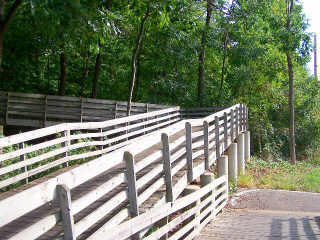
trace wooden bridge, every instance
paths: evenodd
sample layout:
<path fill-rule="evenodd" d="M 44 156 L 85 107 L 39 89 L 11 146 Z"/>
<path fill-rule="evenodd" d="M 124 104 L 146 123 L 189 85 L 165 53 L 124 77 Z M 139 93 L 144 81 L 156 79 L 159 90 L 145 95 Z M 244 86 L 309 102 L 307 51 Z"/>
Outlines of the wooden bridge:
<path fill-rule="evenodd" d="M 193 239 L 203 227 L 217 215 L 226 204 L 228 196 L 228 177 L 234 179 L 244 168 L 245 158 L 249 158 L 248 108 L 243 105 L 236 105 L 200 119 L 183 119 L 180 107 L 172 107 L 156 111 L 100 122 L 64 123 L 0 139 L 0 148 L 4 149 L 0 157 L 0 187 L 3 192 L 0 196 L 0 239 L 139 239 L 144 235 L 148 239 Z M 218 179 L 213 180 L 211 170 L 216 167 Z M 200 176 L 203 188 L 195 185 Z"/>

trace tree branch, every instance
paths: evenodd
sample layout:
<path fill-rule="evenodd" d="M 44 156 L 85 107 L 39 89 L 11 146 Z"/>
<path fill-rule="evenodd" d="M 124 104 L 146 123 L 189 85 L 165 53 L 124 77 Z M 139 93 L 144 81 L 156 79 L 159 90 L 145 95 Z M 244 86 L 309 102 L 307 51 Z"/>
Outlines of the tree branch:
<path fill-rule="evenodd" d="M 9 10 L 9 11 L 7 15 L 4 19 L 5 20 L 1 21 L 0 28 L 0 32 L 5 32 L 6 29 L 13 16 L 20 5 L 22 4 L 23 0 L 16 0 Z"/>

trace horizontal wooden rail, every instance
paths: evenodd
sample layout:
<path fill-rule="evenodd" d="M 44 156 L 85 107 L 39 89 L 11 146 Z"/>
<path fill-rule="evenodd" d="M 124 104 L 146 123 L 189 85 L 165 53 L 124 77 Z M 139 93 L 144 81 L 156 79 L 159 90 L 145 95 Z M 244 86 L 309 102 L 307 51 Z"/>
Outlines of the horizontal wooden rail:
<path fill-rule="evenodd" d="M 77 160 L 87 160 L 93 157 L 97 157 L 129 144 L 131 140 L 144 135 L 173 124 L 180 120 L 179 107 L 175 107 L 162 110 L 101 122 L 79 123 L 66 123 L 37 130 L 7 137 L 0 139 L 0 148 L 4 150 L 0 157 L 0 163 L 2 163 L 0 170 L 0 189 L 49 170 L 64 164 Z M 23 161 L 20 160 L 23 155 Z"/>
<path fill-rule="evenodd" d="M 110 119 L 125 117 L 126 113 L 127 102 L 77 97 L 59 96 L 36 94 L 32 94 L 9 92 L 4 92 L 0 91 L 0 124 L 19 126 L 37 127 L 36 128 L 54 125 L 65 122 L 84 122 L 103 121 Z M 171 106 L 133 102 L 131 113 L 133 115 L 169 108 Z"/>
<path fill-rule="evenodd" d="M 206 195 L 211 192 L 215 189 L 219 190 L 226 191 L 225 187 L 228 180 L 226 175 L 219 178 L 197 191 L 187 196 L 177 200 L 174 202 L 170 202 L 158 208 L 152 209 L 152 210 L 130 220 L 116 227 L 109 229 L 108 234 L 106 234 L 107 228 L 98 231 L 88 239 L 93 239 L 97 240 L 101 239 L 108 240 L 116 239 L 121 240 L 126 239 L 130 237 L 134 234 L 154 224 L 165 217 L 169 216 L 191 205 L 202 198 Z M 195 214 L 197 210 L 202 210 L 208 204 L 208 200 L 204 200 L 200 206 L 196 205 L 189 210 L 183 215 L 173 223 L 169 223 L 170 229 L 168 226 L 165 231 L 160 229 L 151 234 L 147 239 L 156 239 L 156 236 L 160 237 L 188 218 Z M 209 213 L 213 209 L 215 214 L 209 218 L 212 219 L 217 213 L 220 208 L 226 204 L 227 195 L 222 195 L 216 199 L 214 204 L 207 209 L 205 213 Z M 201 221 L 207 215 L 203 214 L 199 217 Z M 196 221 L 193 221 L 191 225 L 193 227 Z M 216 193 L 214 197 L 219 196 Z M 201 229 L 196 229 L 199 231 Z M 161 234 L 158 233 L 161 231 Z"/>

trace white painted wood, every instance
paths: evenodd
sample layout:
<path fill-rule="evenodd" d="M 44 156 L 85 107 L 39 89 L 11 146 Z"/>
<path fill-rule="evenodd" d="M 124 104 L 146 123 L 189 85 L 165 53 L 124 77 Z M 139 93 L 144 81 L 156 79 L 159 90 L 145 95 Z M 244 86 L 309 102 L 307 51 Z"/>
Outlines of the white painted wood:
<path fill-rule="evenodd" d="M 235 138 L 237 138 L 239 134 L 239 108 L 237 107 L 235 111 L 235 130 L 236 128 L 235 134 Z"/>
<path fill-rule="evenodd" d="M 217 158 L 219 158 L 221 156 L 220 151 L 220 140 L 219 125 L 219 119 L 217 115 L 215 118 L 215 138 L 216 154 Z"/>
<path fill-rule="evenodd" d="M 100 198 L 104 195 L 111 191 L 118 186 L 126 181 L 126 178 L 125 173 L 119 173 L 119 174 L 109 180 L 92 191 L 89 192 L 82 196 L 78 199 L 73 202 L 73 209 L 74 215 L 78 213 L 94 202 Z"/>
<path fill-rule="evenodd" d="M 235 137 L 234 134 L 234 111 L 232 108 L 231 113 L 231 119 L 230 122 L 231 120 L 230 124 L 231 126 L 230 133 L 231 137 L 231 141 L 232 143 Z"/>
<path fill-rule="evenodd" d="M 192 154 L 193 156 L 192 147 L 192 126 L 190 122 L 186 122 L 185 126 L 186 136 L 186 154 L 187 158 L 188 172 L 187 170 L 188 176 L 188 182 L 192 182 L 193 178 L 193 159 Z"/>
<path fill-rule="evenodd" d="M 210 167 L 209 162 L 209 123 L 206 121 L 204 121 L 203 124 L 204 140 L 204 149 L 205 165 L 205 169 L 208 170 L 209 170 Z"/>
<path fill-rule="evenodd" d="M 129 210 L 131 218 L 138 216 L 139 216 L 139 211 L 138 194 L 136 184 L 136 178 L 135 163 L 134 156 L 129 152 L 125 152 L 124 155 L 124 160 L 126 163 L 126 170 L 128 186 L 129 209 Z M 137 240 L 141 239 L 139 233 L 140 232 L 136 233 L 131 237 L 133 240 Z"/>
<path fill-rule="evenodd" d="M 169 138 L 168 134 L 164 133 L 162 135 L 162 142 L 163 162 L 163 167 L 165 179 L 166 187 L 166 201 L 169 202 L 173 202 L 173 196 L 172 183 L 171 164 L 171 158 L 169 142 Z"/>
<path fill-rule="evenodd" d="M 250 162 L 250 148 L 251 150 L 250 141 L 250 131 L 246 131 L 245 134 L 245 155 L 244 153 L 245 157 L 244 155 L 245 159 L 245 162 Z"/>
<path fill-rule="evenodd" d="M 227 120 L 228 122 L 227 118 L 227 114 L 225 111 L 224 116 L 224 124 L 223 122 L 224 130 L 223 129 L 224 137 L 224 149 L 227 149 L 228 145 L 228 133 Z"/>

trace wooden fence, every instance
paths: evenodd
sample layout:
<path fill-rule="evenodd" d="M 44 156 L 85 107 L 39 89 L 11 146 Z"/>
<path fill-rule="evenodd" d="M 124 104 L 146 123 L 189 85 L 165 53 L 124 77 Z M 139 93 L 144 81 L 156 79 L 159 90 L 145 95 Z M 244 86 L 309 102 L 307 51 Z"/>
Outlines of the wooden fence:
<path fill-rule="evenodd" d="M 217 187 L 214 198 L 223 204 L 227 196 L 219 197 L 227 189 L 219 186 L 227 180 L 223 177 L 191 196 L 189 200 L 177 200 L 186 186 L 209 169 L 238 136 L 240 132 L 246 131 L 248 125 L 247 108 L 242 105 L 236 105 L 202 119 L 183 120 L 161 130 L 136 139 L 132 139 L 131 143 L 119 149 L 102 156 L 96 155 L 96 158 L 61 174 L 20 192 L 0 200 L 0 234 L 5 239 L 101 239 L 94 237 L 103 235 L 107 237 L 114 230 L 122 233 L 125 225 L 118 225 L 129 218 L 134 218 L 125 224 L 130 224 L 141 223 L 141 219 L 154 219 L 155 215 L 161 212 L 161 217 L 174 213 L 200 199 L 200 205 L 181 215 L 181 219 L 174 219 L 165 228 L 160 228 L 161 233 L 168 231 L 187 215 L 191 216 L 196 212 L 200 213 L 197 218 L 188 225 L 188 229 L 205 222 L 205 218 L 212 209 L 217 212 L 222 205 L 208 203 L 213 199 L 202 197 Z M 80 123 L 68 125 L 74 127 L 66 130 L 94 129 L 99 130 L 105 127 L 102 123 Z M 107 173 L 107 178 L 93 188 L 87 188 L 86 184 L 103 174 Z M 15 136 L 10 139 L 0 140 L 0 146 L 20 143 L 19 137 Z M 137 226 L 141 234 L 146 234 L 146 227 L 154 224 L 151 220 Z M 145 206 L 154 195 L 158 196 L 155 204 Z M 126 230 L 122 239 L 137 234 L 131 229 L 130 236 Z M 178 109 L 174 108 L 161 114 L 174 114 Z M 83 137 L 102 137 L 94 133 L 88 133 Z M 165 195 L 157 195 L 159 190 L 165 185 Z M 26 133 L 25 137 L 31 140 L 34 133 Z M 150 210 L 144 215 L 140 215 L 144 209 Z M 178 205 L 165 204 L 167 202 L 177 202 Z M 72 193 L 76 193 L 84 190 L 76 196 L 72 198 Z M 66 128 L 57 128 L 59 132 L 63 132 Z M 99 147 L 102 141 L 93 142 Z M 116 166 L 124 166 L 126 171 L 122 170 Z M 46 136 L 40 130 L 36 130 L 42 136 Z M 138 115 L 130 117 L 133 122 Z M 20 154 L 25 154 L 24 150 L 18 150 Z M 146 114 L 143 118 L 152 117 Z M 124 134 L 123 138 L 130 137 Z M 194 233 L 201 228 L 197 227 Z M 127 126 L 121 130 L 127 130 Z M 155 129 L 160 126 L 154 125 Z M 163 214 L 159 207 L 164 210 Z M 169 124 L 165 122 L 164 126 Z"/>
<path fill-rule="evenodd" d="M 226 205 L 228 198 L 228 175 L 224 175 L 216 180 L 193 193 L 192 193 L 173 202 L 169 202 L 161 206 L 123 223 L 118 226 L 109 229 L 108 234 L 106 234 L 107 229 L 105 229 L 98 231 L 88 239 L 97 240 L 114 240 L 112 239 L 122 240 L 127 239 L 157 223 L 164 218 L 168 218 L 172 220 L 143 239 L 148 240 L 159 239 L 170 232 L 170 239 L 192 239 L 200 233 L 201 229 L 213 219 Z M 179 227 L 182 223 L 187 223 L 182 226 Z"/>
<path fill-rule="evenodd" d="M 55 125 L 67 122 L 88 122 L 103 121 L 127 116 L 126 115 L 127 102 L 98 99 L 63 96 L 57 96 L 37 94 L 31 94 L 8 92 L 0 92 L 0 124 L 7 125 L 22 126 L 26 126 L 38 128 Z M 137 103 L 133 102 L 132 105 L 131 115 L 134 115 L 168 108 L 171 106 L 143 103 Z"/>
<path fill-rule="evenodd" d="M 119 118 L 126 117 L 127 102 L 99 99 L 63 96 L 57 96 L 37 94 L 31 94 L 8 92 L 0 92 L 0 125 L 24 126 L 37 128 L 50 126 L 68 122 L 89 122 L 104 121 Z M 202 118 L 224 108 L 218 107 L 208 107 L 206 108 L 180 108 L 181 116 L 183 118 Z M 171 106 L 155 104 L 133 102 L 132 105 L 131 115 L 135 115 L 160 110 L 177 106 Z"/>
<path fill-rule="evenodd" d="M 39 174 L 45 175 L 66 166 L 71 162 L 71 164 L 87 161 L 129 144 L 131 140 L 165 127 L 174 123 L 180 120 L 179 106 L 162 110 L 101 122 L 79 123 L 66 123 L 11 136 L 0 139 L 0 149 L 2 148 L 3 152 L 0 156 L 0 189 L 16 183 L 27 183 L 31 176 L 39 177 Z"/>

